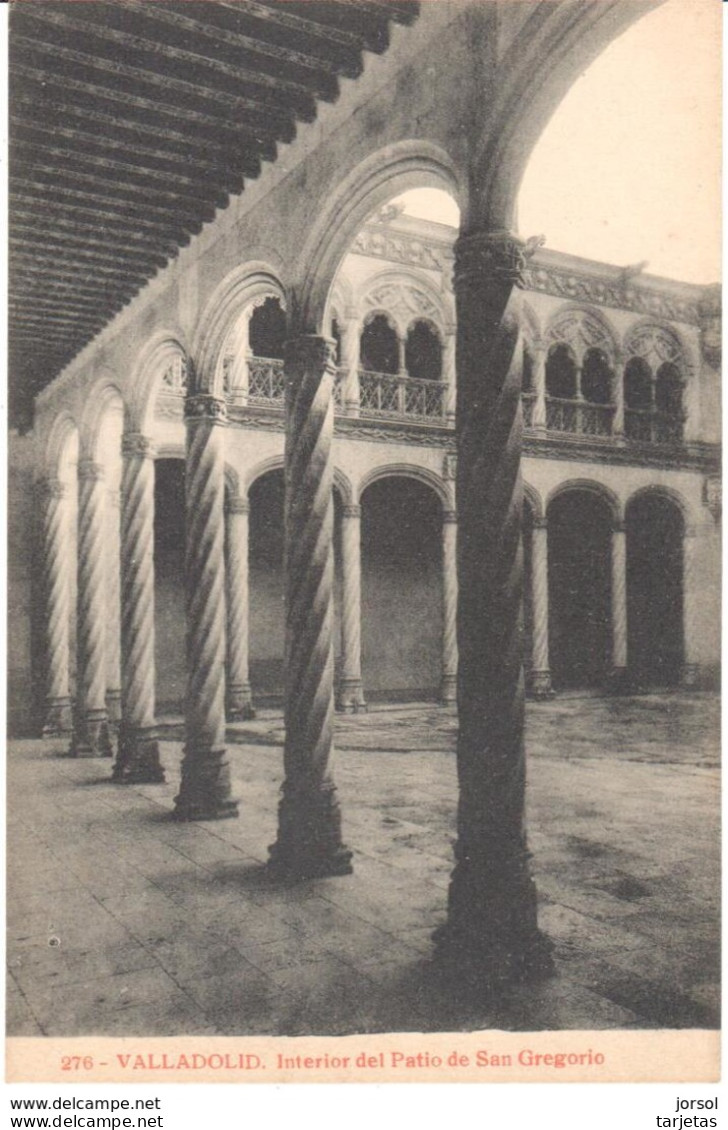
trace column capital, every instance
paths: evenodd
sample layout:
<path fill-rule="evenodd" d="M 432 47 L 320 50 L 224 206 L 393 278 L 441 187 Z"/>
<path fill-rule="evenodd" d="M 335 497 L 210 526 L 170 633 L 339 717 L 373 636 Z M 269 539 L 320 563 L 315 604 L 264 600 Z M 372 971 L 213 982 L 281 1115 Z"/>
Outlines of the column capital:
<path fill-rule="evenodd" d="M 453 524 L 457 524 L 457 511 L 447 509 L 443 511 L 442 518 L 443 525 Z"/>
<path fill-rule="evenodd" d="M 122 458 L 154 458 L 156 453 L 156 446 L 153 440 L 141 433 L 135 432 L 125 432 L 122 436 Z"/>
<path fill-rule="evenodd" d="M 537 529 L 548 530 L 548 518 L 544 515 L 539 516 L 534 516 L 532 523 L 533 529 Z"/>
<path fill-rule="evenodd" d="M 355 519 L 361 519 L 361 505 L 347 504 L 342 507 L 342 516 L 346 518 Z"/>
<path fill-rule="evenodd" d="M 527 245 L 510 231 L 475 231 L 461 235 L 455 246 L 455 275 L 456 285 L 467 285 L 470 280 L 474 282 L 489 279 L 495 283 L 511 287 L 524 285 L 523 274 L 528 256 Z"/>
<path fill-rule="evenodd" d="M 626 523 L 624 519 L 618 519 L 613 522 L 612 527 L 612 534 L 626 534 Z"/>
<path fill-rule="evenodd" d="M 287 371 L 328 370 L 333 373 L 336 368 L 336 342 L 332 339 L 318 335 L 310 335 L 304 334 L 291 338 L 285 342 L 285 367 Z"/>
<path fill-rule="evenodd" d="M 91 459 L 80 459 L 78 463 L 77 472 L 78 479 L 82 481 L 103 481 L 105 474 L 105 469 L 103 465 L 98 463 Z"/>
<path fill-rule="evenodd" d="M 248 514 L 250 509 L 249 499 L 239 496 L 235 497 L 228 497 L 225 507 L 227 514 Z"/>
<path fill-rule="evenodd" d="M 186 422 L 194 422 L 205 420 L 213 424 L 224 426 L 227 422 L 227 408 L 224 400 L 209 394 L 201 394 L 188 395 L 185 400 L 184 414 Z"/>

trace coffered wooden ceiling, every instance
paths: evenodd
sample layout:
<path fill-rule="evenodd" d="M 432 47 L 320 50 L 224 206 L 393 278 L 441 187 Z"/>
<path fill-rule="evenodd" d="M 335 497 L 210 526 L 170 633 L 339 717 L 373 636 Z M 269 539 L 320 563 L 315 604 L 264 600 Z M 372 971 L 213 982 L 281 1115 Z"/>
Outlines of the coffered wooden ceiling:
<path fill-rule="evenodd" d="M 152 0 L 13 0 L 10 16 L 10 273 L 9 316 L 11 420 L 27 424 L 31 400 L 195 233 L 260 171 L 262 160 L 275 161 L 279 143 L 293 140 L 297 123 L 314 121 L 319 100 L 336 100 L 341 76 L 356 78 L 362 70 L 364 51 L 385 52 L 392 21 L 408 25 L 418 16 L 416 0 L 185 0 L 169 3 Z"/>

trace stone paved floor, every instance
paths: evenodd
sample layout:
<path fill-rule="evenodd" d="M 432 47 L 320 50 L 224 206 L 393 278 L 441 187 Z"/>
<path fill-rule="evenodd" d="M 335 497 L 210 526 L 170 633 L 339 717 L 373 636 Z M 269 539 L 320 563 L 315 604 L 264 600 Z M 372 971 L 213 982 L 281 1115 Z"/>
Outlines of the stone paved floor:
<path fill-rule="evenodd" d="M 9 755 L 8 1031 L 14 1035 L 332 1034 L 408 1030 L 670 1027 L 712 1027 L 718 1023 L 718 703 L 712 696 L 655 695 L 629 699 L 564 698 L 528 707 L 530 841 L 541 902 L 540 923 L 555 942 L 559 976 L 539 987 L 521 987 L 488 1006 L 458 1002 L 434 982 L 427 961 L 432 930 L 443 918 L 451 856 L 455 794 L 454 714 L 431 705 L 378 707 L 367 716 L 338 718 L 336 772 L 348 844 L 354 849 L 355 875 L 287 887 L 268 885 L 263 867 L 273 837 L 281 766 L 281 718 L 272 711 L 229 731 L 230 754 L 241 808 L 239 820 L 179 826 L 169 819 L 181 758 L 179 726 L 167 719 L 163 749 L 169 783 L 163 786 L 112 786 L 107 760 L 68 760 L 54 741 L 11 741 Z"/>

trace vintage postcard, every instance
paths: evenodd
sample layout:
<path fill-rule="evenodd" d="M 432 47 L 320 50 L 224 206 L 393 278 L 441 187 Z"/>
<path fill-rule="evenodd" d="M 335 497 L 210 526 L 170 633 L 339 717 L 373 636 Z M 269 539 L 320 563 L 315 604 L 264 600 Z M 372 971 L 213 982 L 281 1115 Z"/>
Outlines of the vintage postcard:
<path fill-rule="evenodd" d="M 720 4 L 707 0 L 15 0 L 9 4 L 9 298 L 7 1079 L 12 1082 L 711 1082 L 719 1077 L 720 364 Z"/>

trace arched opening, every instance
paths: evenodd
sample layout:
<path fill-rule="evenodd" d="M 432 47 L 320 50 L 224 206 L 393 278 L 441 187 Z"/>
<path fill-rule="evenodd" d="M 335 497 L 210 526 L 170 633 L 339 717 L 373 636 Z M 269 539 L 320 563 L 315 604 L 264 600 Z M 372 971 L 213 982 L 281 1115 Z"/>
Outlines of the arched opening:
<path fill-rule="evenodd" d="M 417 480 L 401 476 L 391 476 L 375 480 L 362 494 L 361 552 L 362 556 L 362 677 L 368 700 L 433 698 L 437 696 L 442 662 L 442 510 L 440 501 L 432 489 Z"/>
<path fill-rule="evenodd" d="M 658 442 L 680 442 L 683 437 L 683 383 L 680 369 L 673 363 L 664 362 L 657 371 L 655 385 L 655 406 L 659 415 L 658 424 Z"/>
<path fill-rule="evenodd" d="M 577 366 L 572 350 L 564 343 L 555 343 L 549 349 L 546 361 L 546 391 L 548 396 L 560 399 L 575 399 L 577 395 Z"/>
<path fill-rule="evenodd" d="M 631 357 L 627 363 L 624 375 L 624 395 L 625 405 L 628 409 L 643 410 L 650 410 L 652 406 L 652 372 L 647 362 L 642 357 Z"/>
<path fill-rule="evenodd" d="M 408 375 L 413 378 L 437 381 L 442 380 L 442 344 L 439 336 L 434 328 L 428 321 L 418 320 L 409 327 L 405 344 L 405 363 Z"/>
<path fill-rule="evenodd" d="M 384 314 L 376 314 L 367 321 L 362 330 L 360 342 L 361 367 L 369 372 L 396 375 L 399 369 L 399 347 L 397 333 Z"/>
<path fill-rule="evenodd" d="M 185 461 L 179 458 L 161 458 L 155 460 L 155 501 L 154 542 L 155 584 L 155 650 L 157 711 L 159 715 L 180 712 L 183 707 L 187 681 L 185 626 Z"/>
<path fill-rule="evenodd" d="M 611 403 L 611 395 L 612 373 L 607 356 L 601 349 L 593 348 L 586 351 L 582 365 L 581 382 L 581 391 L 584 398 L 589 403 L 604 405 Z"/>
<path fill-rule="evenodd" d="M 631 678 L 637 686 L 668 686 L 678 684 L 684 657 L 683 632 L 683 546 L 684 524 L 680 509 L 672 500 L 659 494 L 645 493 L 633 499 L 626 510 L 627 565 L 628 662 Z"/>
<path fill-rule="evenodd" d="M 250 317 L 248 332 L 249 347 L 254 357 L 282 360 L 287 332 L 286 315 L 278 298 L 270 295 L 260 304 L 255 306 Z"/>
<path fill-rule="evenodd" d="M 548 507 L 548 559 L 550 664 L 555 688 L 583 688 L 600 686 L 607 676 L 611 650 L 611 539 L 612 517 L 608 502 L 596 492 L 575 487 L 557 495 Z"/>

